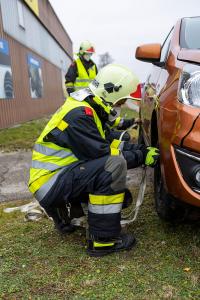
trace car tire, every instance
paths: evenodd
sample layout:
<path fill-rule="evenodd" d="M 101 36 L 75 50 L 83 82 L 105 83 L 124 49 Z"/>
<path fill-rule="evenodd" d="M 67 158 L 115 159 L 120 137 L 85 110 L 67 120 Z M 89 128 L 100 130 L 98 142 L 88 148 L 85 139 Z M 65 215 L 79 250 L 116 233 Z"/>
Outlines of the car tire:
<path fill-rule="evenodd" d="M 155 208 L 158 215 L 161 219 L 171 223 L 178 223 L 183 221 L 186 217 L 186 210 L 184 206 L 180 204 L 180 201 L 177 201 L 172 195 L 168 194 L 164 186 L 164 183 L 161 172 L 160 162 L 158 162 L 154 169 L 154 190 Z M 140 125 L 138 139 L 138 144 L 145 144 L 142 127 Z M 155 147 L 159 148 L 158 142 L 157 142 Z"/>
<path fill-rule="evenodd" d="M 164 220 L 173 223 L 181 222 L 181 221 L 185 220 L 186 214 L 186 210 L 185 212 L 184 206 L 180 205 L 179 203 L 172 195 L 168 194 L 164 186 L 164 182 L 162 177 L 160 163 L 158 163 L 154 170 L 154 191 L 155 205 L 156 211 L 159 217 Z"/>

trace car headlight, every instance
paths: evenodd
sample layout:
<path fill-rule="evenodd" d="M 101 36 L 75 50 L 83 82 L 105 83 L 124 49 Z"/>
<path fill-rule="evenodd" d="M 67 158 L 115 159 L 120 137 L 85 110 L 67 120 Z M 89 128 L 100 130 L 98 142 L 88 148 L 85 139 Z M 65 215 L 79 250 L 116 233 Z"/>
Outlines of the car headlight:
<path fill-rule="evenodd" d="M 200 107 L 200 68 L 199 71 L 197 65 L 193 65 L 189 64 L 191 65 L 185 65 L 179 80 L 178 95 L 178 97 L 179 101 L 187 105 L 190 105 L 196 107 Z"/>

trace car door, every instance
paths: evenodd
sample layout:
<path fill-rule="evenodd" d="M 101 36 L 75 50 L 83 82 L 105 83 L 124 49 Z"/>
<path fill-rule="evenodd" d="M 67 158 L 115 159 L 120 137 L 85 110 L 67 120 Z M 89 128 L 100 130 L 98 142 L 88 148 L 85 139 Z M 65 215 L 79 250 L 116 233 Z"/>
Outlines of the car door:
<path fill-rule="evenodd" d="M 145 85 L 144 90 L 144 94 L 143 98 L 141 102 L 141 117 L 143 124 L 143 136 L 144 136 L 147 143 L 147 144 L 151 144 L 151 123 L 153 112 L 157 107 L 159 102 L 159 95 L 167 80 L 168 76 L 168 72 L 164 69 L 165 63 L 167 59 L 169 51 L 170 44 L 172 36 L 173 29 L 172 29 L 165 40 L 162 46 L 160 61 L 160 62 L 153 66 L 152 70 L 147 79 Z"/>

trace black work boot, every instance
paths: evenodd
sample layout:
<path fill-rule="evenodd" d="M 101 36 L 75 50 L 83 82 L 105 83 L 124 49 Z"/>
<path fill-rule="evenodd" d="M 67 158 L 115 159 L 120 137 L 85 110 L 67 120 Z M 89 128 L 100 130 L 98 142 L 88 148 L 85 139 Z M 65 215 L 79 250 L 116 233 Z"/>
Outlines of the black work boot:
<path fill-rule="evenodd" d="M 63 207 L 56 208 L 52 208 L 48 210 L 46 210 L 47 214 L 52 218 L 56 229 L 57 229 L 60 234 L 67 234 L 71 233 L 75 231 L 76 227 L 70 224 L 70 217 L 69 219 L 67 208 L 63 206 Z"/>
<path fill-rule="evenodd" d="M 54 221 L 55 228 L 57 229 L 59 233 L 63 235 L 72 233 L 73 232 L 77 229 L 76 228 L 74 225 L 70 224 L 57 223 Z"/>
<path fill-rule="evenodd" d="M 113 239 L 98 239 L 92 238 L 88 240 L 87 251 L 87 253 L 91 256 L 95 257 L 99 257 L 107 255 L 112 253 L 121 251 L 125 250 L 129 250 L 133 248 L 133 247 L 136 243 L 136 240 L 134 236 L 130 234 L 121 234 L 121 235 Z"/>

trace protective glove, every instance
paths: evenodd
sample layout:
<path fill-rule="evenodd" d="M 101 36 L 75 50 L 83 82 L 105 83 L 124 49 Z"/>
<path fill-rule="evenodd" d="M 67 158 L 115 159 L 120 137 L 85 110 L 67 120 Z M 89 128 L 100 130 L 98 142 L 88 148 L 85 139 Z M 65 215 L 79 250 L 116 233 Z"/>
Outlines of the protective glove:
<path fill-rule="evenodd" d="M 146 162 L 144 162 L 146 166 L 155 167 L 159 158 L 160 154 L 159 153 L 159 149 L 154 147 L 147 147 L 145 152 L 147 153 L 144 153 L 145 161 Z"/>

